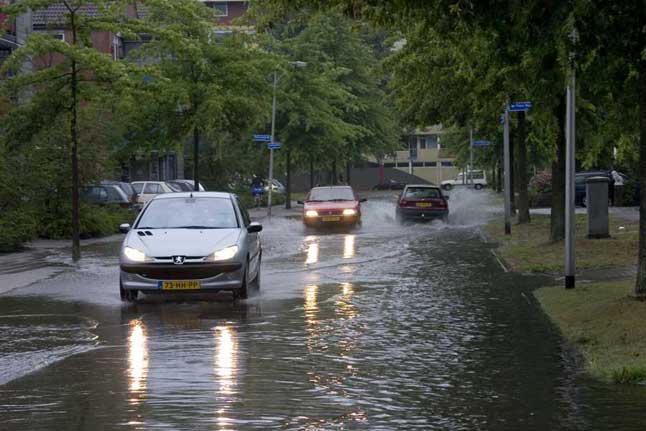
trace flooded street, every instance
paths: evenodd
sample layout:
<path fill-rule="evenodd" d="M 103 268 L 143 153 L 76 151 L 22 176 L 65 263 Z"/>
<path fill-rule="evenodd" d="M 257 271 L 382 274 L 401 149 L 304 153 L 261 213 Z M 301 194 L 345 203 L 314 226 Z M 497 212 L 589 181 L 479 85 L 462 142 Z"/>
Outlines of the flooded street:
<path fill-rule="evenodd" d="M 528 430 L 643 430 L 646 425 L 646 386 L 606 385 L 587 379 L 530 292 L 546 280 L 504 272 L 477 227 L 487 220 L 490 196 L 485 192 L 455 191 L 451 197 L 449 224 L 396 225 L 393 193 L 370 199 L 363 207 L 363 227 L 349 232 L 318 232 L 305 230 L 299 220 L 279 218 L 265 224 L 261 295 L 244 302 L 233 302 L 229 293 L 206 298 L 168 299 L 146 296 L 135 305 L 122 305 L 118 293 L 118 242 L 106 242 L 90 246 L 80 264 L 39 283 L 0 296 L 0 421 L 2 430 L 96 430 L 100 429 L 301 430 Z"/>

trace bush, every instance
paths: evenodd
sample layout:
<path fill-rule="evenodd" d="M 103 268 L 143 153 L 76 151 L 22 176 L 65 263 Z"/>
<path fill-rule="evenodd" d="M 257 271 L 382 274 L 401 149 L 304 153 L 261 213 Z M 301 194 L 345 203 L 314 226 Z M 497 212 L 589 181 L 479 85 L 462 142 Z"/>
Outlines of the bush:
<path fill-rule="evenodd" d="M 244 206 L 248 209 L 254 208 L 256 205 L 255 200 L 248 189 L 237 189 L 233 191 L 238 197 L 243 206 Z M 285 204 L 286 200 L 285 194 L 278 192 L 274 191 L 272 194 L 272 206 L 277 205 L 281 205 Z M 261 206 L 266 207 L 267 205 L 268 193 L 264 193 L 261 202 Z"/>
<path fill-rule="evenodd" d="M 100 207 L 92 205 L 82 205 L 80 215 L 80 237 L 83 239 L 101 237 L 119 232 L 119 225 L 122 223 L 132 223 L 136 215 L 131 211 L 121 208 L 107 207 Z M 68 239 L 72 237 L 71 214 L 71 210 L 60 213 L 51 213 L 45 216 L 41 223 L 41 227 L 38 233 L 40 237 L 48 239 Z"/>
<path fill-rule="evenodd" d="M 19 208 L 3 212 L 0 216 L 0 253 L 12 252 L 19 250 L 24 243 L 34 238 L 36 234 L 36 221 L 33 213 L 25 209 Z"/>

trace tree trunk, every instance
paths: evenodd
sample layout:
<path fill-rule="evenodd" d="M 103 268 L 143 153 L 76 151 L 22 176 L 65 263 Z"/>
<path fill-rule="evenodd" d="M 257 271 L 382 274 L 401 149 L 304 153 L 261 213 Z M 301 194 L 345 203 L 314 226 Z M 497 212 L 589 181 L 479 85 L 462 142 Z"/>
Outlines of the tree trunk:
<path fill-rule="evenodd" d="M 565 155 L 566 151 L 565 144 L 565 105 L 565 95 L 560 100 L 555 112 L 558 122 L 559 130 L 556 143 L 556 158 L 552 163 L 552 184 L 550 232 L 550 241 L 560 241 L 564 239 L 565 235 Z"/>
<path fill-rule="evenodd" d="M 310 188 L 311 190 L 314 186 L 314 160 L 312 155 L 310 155 Z"/>
<path fill-rule="evenodd" d="M 503 178 L 502 167 L 503 163 L 500 159 L 497 164 L 497 175 L 496 190 L 498 193 L 502 192 L 502 188 L 503 188 L 502 184 Z"/>
<path fill-rule="evenodd" d="M 530 223 L 528 187 L 527 146 L 525 112 L 519 112 L 518 131 L 518 141 L 516 146 L 517 152 L 517 169 L 518 187 L 519 191 L 518 196 L 518 224 Z"/>
<path fill-rule="evenodd" d="M 332 178 L 331 185 L 337 185 L 337 166 L 336 159 L 335 159 L 332 164 Z"/>
<path fill-rule="evenodd" d="M 72 60 L 71 67 L 71 93 L 72 99 L 70 132 L 72 144 L 71 152 L 72 172 L 72 257 L 73 261 L 77 261 L 81 258 L 80 243 L 80 211 L 79 192 L 80 186 L 78 160 L 78 72 L 76 60 Z M 71 13 L 72 44 L 76 46 L 76 36 L 75 15 Z"/>
<path fill-rule="evenodd" d="M 513 133 L 509 140 L 510 174 L 509 172 L 510 184 L 510 190 L 511 208 L 511 212 L 512 218 L 516 213 L 516 184 L 515 177 L 516 173 L 515 162 L 515 153 L 514 146 L 515 139 L 513 139 Z M 508 126 L 511 127 L 511 124 Z"/>
<path fill-rule="evenodd" d="M 193 157 L 194 161 L 193 170 L 194 190 L 199 192 L 199 147 L 200 133 L 199 129 L 196 124 L 194 127 L 193 134 L 194 153 Z"/>
<path fill-rule="evenodd" d="M 641 185 L 640 192 L 639 240 L 638 267 L 637 276 L 634 293 L 639 296 L 646 296 L 646 85 L 646 60 L 642 56 L 639 61 L 639 112 L 640 144 L 639 179 Z M 644 12 L 642 8 L 640 21 L 641 40 L 646 39 L 646 35 L 644 35 L 644 26 L 646 19 Z"/>
<path fill-rule="evenodd" d="M 286 154 L 286 196 L 285 209 L 291 209 L 291 151 L 287 149 Z"/>
<path fill-rule="evenodd" d="M 346 167 L 346 183 L 347 185 L 351 185 L 351 169 L 352 165 L 350 161 L 348 161 Z"/>

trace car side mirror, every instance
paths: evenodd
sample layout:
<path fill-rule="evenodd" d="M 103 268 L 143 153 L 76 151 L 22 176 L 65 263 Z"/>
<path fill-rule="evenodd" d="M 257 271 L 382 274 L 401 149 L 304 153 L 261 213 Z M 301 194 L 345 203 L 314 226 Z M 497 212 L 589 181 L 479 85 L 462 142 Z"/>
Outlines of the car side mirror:
<path fill-rule="evenodd" d="M 443 195 L 443 196 L 445 200 L 449 200 L 450 196 L 448 195 Z"/>
<path fill-rule="evenodd" d="M 296 204 L 303 205 L 304 205 L 304 201 L 300 200 L 296 202 L 298 203 Z"/>
<path fill-rule="evenodd" d="M 362 198 L 361 197 L 360 202 L 366 202 L 367 200 L 367 198 Z"/>
<path fill-rule="evenodd" d="M 126 234 L 127 233 L 131 230 L 131 225 L 126 223 L 125 224 L 121 224 L 119 227 L 119 231 L 122 233 Z"/>
<path fill-rule="evenodd" d="M 251 222 L 247 227 L 247 232 L 250 233 L 257 233 L 263 230 L 263 226 L 257 222 Z"/>

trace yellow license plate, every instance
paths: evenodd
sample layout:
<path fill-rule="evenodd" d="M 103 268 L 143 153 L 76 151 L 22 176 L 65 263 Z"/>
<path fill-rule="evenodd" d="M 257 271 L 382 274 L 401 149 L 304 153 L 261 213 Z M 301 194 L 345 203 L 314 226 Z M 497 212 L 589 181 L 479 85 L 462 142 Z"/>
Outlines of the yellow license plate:
<path fill-rule="evenodd" d="M 415 206 L 420 207 L 432 207 L 432 203 L 426 202 L 420 202 L 415 204 L 417 205 Z"/>
<path fill-rule="evenodd" d="M 162 290 L 199 290 L 201 286 L 200 285 L 200 281 L 194 280 L 179 280 L 177 281 L 164 281 L 160 282 Z"/>
<path fill-rule="evenodd" d="M 322 221 L 325 222 L 331 222 L 340 221 L 341 219 L 341 217 L 335 216 L 333 217 L 322 217 Z"/>

